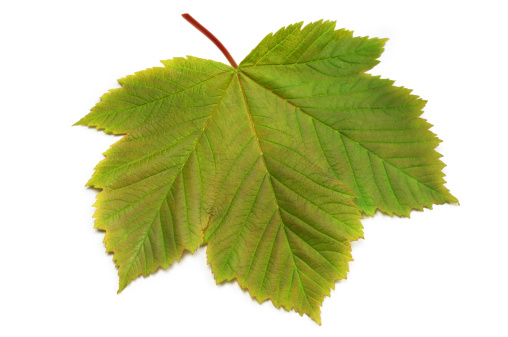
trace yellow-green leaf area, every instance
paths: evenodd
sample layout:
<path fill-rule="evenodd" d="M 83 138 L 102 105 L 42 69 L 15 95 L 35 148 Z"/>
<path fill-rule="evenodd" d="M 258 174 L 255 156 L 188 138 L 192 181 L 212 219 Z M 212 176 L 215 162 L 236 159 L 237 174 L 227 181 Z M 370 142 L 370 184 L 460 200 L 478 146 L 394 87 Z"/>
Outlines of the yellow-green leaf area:
<path fill-rule="evenodd" d="M 335 29 L 335 22 L 319 21 L 303 27 L 302 23 L 291 25 L 269 35 L 242 61 L 237 69 L 218 62 L 191 57 L 163 61 L 163 66 L 145 70 L 119 80 L 121 88 L 110 90 L 78 125 L 92 126 L 110 133 L 126 135 L 105 152 L 106 158 L 98 164 L 88 185 L 101 189 L 96 202 L 95 227 L 104 231 L 107 251 L 113 252 L 120 279 L 119 292 L 140 275 L 146 276 L 179 260 L 185 250 L 193 252 L 201 245 L 207 245 L 207 256 L 217 282 L 235 280 L 260 302 L 271 299 L 275 306 L 307 315 L 320 324 L 320 305 L 336 281 L 346 277 L 351 256 L 351 242 L 363 237 L 360 212 L 371 215 L 378 211 L 408 217 L 411 210 L 457 201 L 444 186 L 441 157 L 435 150 L 440 141 L 429 129 L 431 125 L 420 117 L 425 102 L 405 88 L 394 86 L 392 81 L 364 73 L 377 64 L 384 47 L 385 39 L 354 37 L 351 31 Z"/>

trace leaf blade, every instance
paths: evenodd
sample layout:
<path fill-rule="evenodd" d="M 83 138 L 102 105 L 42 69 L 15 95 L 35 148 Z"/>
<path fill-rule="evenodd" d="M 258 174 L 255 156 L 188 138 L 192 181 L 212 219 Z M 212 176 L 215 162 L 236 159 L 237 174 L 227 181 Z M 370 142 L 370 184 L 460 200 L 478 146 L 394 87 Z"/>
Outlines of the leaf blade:
<path fill-rule="evenodd" d="M 303 21 L 281 29 L 274 34 L 267 35 L 240 64 L 239 68 L 244 70 L 251 67 L 270 67 L 277 66 L 282 68 L 292 66 L 300 69 L 310 67 L 319 72 L 328 72 L 333 71 L 337 75 L 346 75 L 369 70 L 380 62 L 376 60 L 384 50 L 384 45 L 387 39 L 383 39 L 363 37 L 353 37 L 353 32 L 343 29 L 335 30 L 335 22 L 321 20 L 302 27 Z"/>
<path fill-rule="evenodd" d="M 432 208 L 432 204 L 457 203 L 457 199 L 451 195 L 444 185 L 441 156 L 434 148 L 441 142 L 429 129 L 431 125 L 419 117 L 426 102 L 410 94 L 411 90 L 393 86 L 393 82 L 363 73 L 346 75 L 335 72 L 325 74 L 293 65 L 286 66 L 250 67 L 242 70 L 253 82 L 298 111 L 313 118 L 316 124 L 316 136 L 320 141 L 321 153 L 325 160 L 318 161 L 324 170 L 328 167 L 332 168 L 331 173 L 352 189 L 359 198 L 355 201 L 362 211 L 371 216 L 378 209 L 388 214 L 408 216 L 412 209 Z M 393 185 L 390 176 L 400 176 L 399 180 L 412 181 Z M 326 144 L 335 144 L 340 145 L 333 148 Z"/>
<path fill-rule="evenodd" d="M 354 194 L 338 181 L 326 177 L 318 167 L 301 161 L 301 156 L 292 151 L 284 150 L 262 142 L 266 134 L 257 134 L 256 115 L 250 112 L 248 87 L 241 84 L 247 79 L 238 74 L 239 81 L 229 89 L 236 92 L 231 94 L 232 106 L 241 111 L 232 113 L 221 122 L 230 127 L 230 133 L 239 134 L 232 129 L 234 124 L 251 126 L 249 138 L 251 165 L 239 183 L 231 185 L 231 191 L 223 190 L 221 195 L 231 196 L 230 200 L 221 200 L 220 204 L 228 205 L 227 209 L 211 220 L 205 231 L 208 259 L 218 283 L 236 278 L 239 284 L 260 301 L 270 299 L 275 305 L 307 315 L 319 323 L 320 304 L 333 286 L 335 280 L 344 278 L 348 269 L 347 264 L 351 259 L 349 243 L 363 236 L 362 227 L 358 220 L 361 216 L 352 201 Z M 294 235 L 295 228 L 303 229 L 307 225 L 306 236 Z M 323 240 L 322 250 L 309 242 Z M 324 262 L 333 266 L 331 272 L 321 267 Z M 309 277 L 310 273 L 319 278 L 320 283 Z M 280 266 L 282 270 L 270 267 L 271 263 Z M 308 252 L 297 255 L 294 250 Z M 288 284 L 288 276 L 295 281 Z M 303 214 L 299 207 L 306 209 Z M 241 203 L 242 197 L 248 201 Z M 244 106 L 240 104 L 243 96 Z M 276 129 L 278 124 L 271 124 Z"/>
<path fill-rule="evenodd" d="M 189 89 L 176 91 L 166 102 L 167 106 L 154 113 L 160 115 L 160 111 L 172 111 L 151 123 L 147 122 L 133 129 L 105 153 L 106 157 L 96 168 L 94 175 L 87 185 L 103 189 L 97 196 L 95 219 L 95 227 L 106 231 L 105 240 L 107 251 L 114 253 L 114 258 L 120 278 L 119 293 L 134 279 L 141 275 L 145 276 L 156 271 L 159 267 L 166 268 L 175 260 L 179 260 L 185 250 L 192 252 L 202 243 L 205 216 L 201 208 L 201 188 L 194 178 L 199 172 L 197 160 L 195 153 L 204 131 L 231 82 L 232 73 L 221 73 L 201 82 L 197 86 L 191 83 Z M 165 72 L 166 76 L 179 77 L 171 67 L 156 70 Z M 209 94 L 200 99 L 196 99 L 192 91 L 198 89 Z M 105 127 L 117 132 L 125 129 L 115 129 L 113 124 L 99 123 L 99 127 Z M 116 89 L 122 95 L 122 90 L 134 95 L 129 86 Z M 191 59 L 186 66 L 191 67 L 196 64 L 196 59 Z M 152 92 L 143 93 L 138 90 L 136 94 L 146 97 Z M 149 73 L 153 76 L 153 72 L 146 70 L 142 77 Z M 95 124 L 94 118 L 85 123 Z M 130 79 L 137 80 L 137 74 Z M 153 96 L 154 101 L 161 99 Z M 155 82 L 161 85 L 166 85 L 161 82 Z M 151 111 L 144 114 L 155 114 Z"/>
<path fill-rule="evenodd" d="M 395 87 L 392 81 L 363 73 L 377 64 L 386 39 L 355 37 L 345 29 L 335 30 L 335 23 L 321 20 L 303 27 L 302 23 L 291 25 L 267 36 L 235 69 L 217 62 L 190 57 L 163 61 L 164 68 L 151 68 L 119 80 L 122 87 L 111 91 L 77 125 L 93 126 L 106 132 L 126 135 L 106 152 L 87 185 L 103 189 L 97 197 L 96 228 L 105 230 L 106 250 L 113 252 L 120 279 L 119 292 L 140 275 L 146 276 L 179 260 L 185 250 L 192 252 L 201 244 L 207 244 L 207 256 L 217 283 L 234 279 L 258 301 L 271 300 L 275 306 L 305 314 L 320 324 L 320 305 L 338 280 L 346 277 L 351 256 L 351 242 L 363 237 L 360 211 L 372 215 L 376 210 L 408 217 L 411 210 L 457 201 L 444 186 L 441 156 L 435 149 L 440 141 L 430 130 L 431 125 L 420 117 L 425 102 L 405 88 Z"/>

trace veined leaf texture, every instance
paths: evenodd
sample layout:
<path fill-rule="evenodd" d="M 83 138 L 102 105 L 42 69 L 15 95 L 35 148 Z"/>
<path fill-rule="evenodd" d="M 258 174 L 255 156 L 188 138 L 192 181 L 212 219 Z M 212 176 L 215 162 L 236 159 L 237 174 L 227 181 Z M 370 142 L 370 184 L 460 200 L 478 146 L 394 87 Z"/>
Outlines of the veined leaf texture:
<path fill-rule="evenodd" d="M 363 237 L 360 213 L 372 215 L 378 210 L 391 215 L 408 216 L 412 209 L 431 208 L 433 204 L 458 203 L 444 185 L 441 156 L 435 149 L 440 141 L 429 129 L 431 125 L 420 117 L 425 102 L 405 88 L 394 86 L 392 81 L 364 73 L 377 64 L 385 43 L 384 39 L 357 37 L 345 29 L 335 30 L 335 22 L 319 21 L 305 26 L 301 23 L 293 24 L 267 36 L 238 66 L 192 57 L 162 61 L 163 67 L 151 68 L 120 79 L 121 88 L 110 90 L 90 112 L 76 124 L 96 127 L 110 133 L 126 135 L 106 152 L 87 185 L 102 189 L 98 195 L 95 227 L 105 231 L 106 251 L 113 252 L 120 279 L 119 292 L 140 275 L 146 276 L 179 260 L 185 250 L 193 252 L 201 245 L 207 245 L 207 256 L 217 282 L 235 280 L 260 302 L 269 299 L 277 306 L 307 315 L 320 325 L 320 305 L 336 281 L 346 277 L 351 256 L 351 242 Z"/>

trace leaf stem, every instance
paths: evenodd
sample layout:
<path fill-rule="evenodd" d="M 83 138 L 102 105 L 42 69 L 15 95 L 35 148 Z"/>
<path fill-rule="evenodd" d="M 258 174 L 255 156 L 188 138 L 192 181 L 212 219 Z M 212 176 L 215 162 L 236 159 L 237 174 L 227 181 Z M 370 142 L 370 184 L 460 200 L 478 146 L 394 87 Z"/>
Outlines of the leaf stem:
<path fill-rule="evenodd" d="M 190 15 L 186 13 L 181 16 L 186 20 L 202 33 L 214 43 L 224 55 L 228 60 L 231 65 L 232 66 L 236 69 L 239 67 L 229 52 L 219 40 L 209 31 L 198 22 Z"/>

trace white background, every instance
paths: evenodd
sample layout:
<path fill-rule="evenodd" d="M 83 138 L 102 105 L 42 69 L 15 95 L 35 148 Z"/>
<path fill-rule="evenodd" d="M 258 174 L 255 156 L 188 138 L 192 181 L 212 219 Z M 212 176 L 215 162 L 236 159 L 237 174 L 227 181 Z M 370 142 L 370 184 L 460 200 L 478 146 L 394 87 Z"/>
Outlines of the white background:
<path fill-rule="evenodd" d="M 0 182 L 0 336 L 415 336 L 508 336 L 508 245 L 507 194 L 508 70 L 507 25 L 502 1 L 279 1 L 275 0 L 239 1 L 11 1 L 0 4 L 0 143 L 1 148 Z M 138 279 L 117 296 L 118 281 L 112 255 L 104 254 L 103 233 L 92 228 L 96 190 L 83 187 L 108 146 L 119 139 L 90 128 L 70 126 L 87 113 L 105 91 L 118 86 L 116 79 L 143 69 L 160 65 L 159 60 L 188 55 L 227 62 L 215 46 L 179 16 L 187 11 L 219 37 L 239 63 L 265 35 L 293 22 L 323 19 L 338 20 L 338 26 L 354 30 L 357 36 L 389 37 L 381 62 L 371 73 L 396 80 L 396 85 L 409 87 L 428 102 L 423 116 L 436 126 L 432 129 L 444 142 L 437 148 L 446 164 L 447 186 L 460 201 L 460 206 L 445 205 L 412 214 L 411 220 L 380 215 L 363 220 L 366 239 L 354 243 L 348 279 L 339 282 L 322 306 L 322 327 L 307 318 L 275 308 L 269 301 L 260 305 L 234 283 L 217 286 L 206 262 L 205 247 L 185 256 L 182 261 L 145 279 Z"/>

